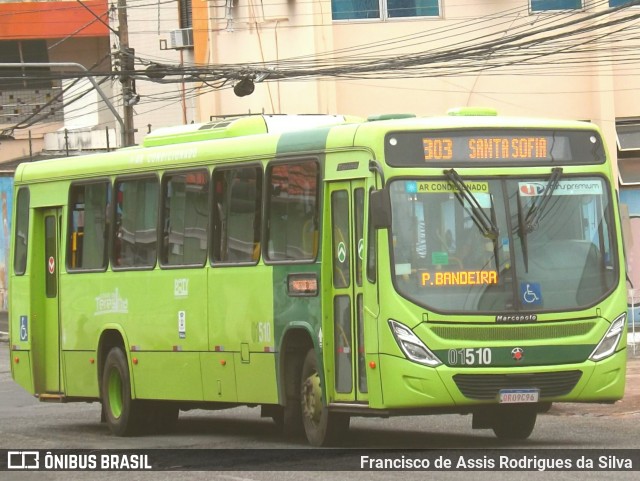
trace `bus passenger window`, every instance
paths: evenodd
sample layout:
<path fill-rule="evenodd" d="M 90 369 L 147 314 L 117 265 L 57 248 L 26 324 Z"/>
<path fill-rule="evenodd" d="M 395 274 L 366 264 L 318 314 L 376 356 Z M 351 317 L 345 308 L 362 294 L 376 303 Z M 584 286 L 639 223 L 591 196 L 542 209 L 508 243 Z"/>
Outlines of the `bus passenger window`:
<path fill-rule="evenodd" d="M 260 166 L 253 165 L 247 167 L 227 169 L 217 169 L 213 175 L 214 193 L 212 251 L 212 258 L 214 262 L 234 263 L 254 263 L 258 261 L 260 253 L 262 170 Z"/>
<path fill-rule="evenodd" d="M 269 188 L 267 219 L 268 217 L 268 258 L 273 261 L 300 260 L 312 260 L 316 258 L 318 247 L 318 193 L 319 173 L 318 164 L 312 160 L 306 161 L 272 165 L 269 169 L 269 179 L 267 184 Z"/>
<path fill-rule="evenodd" d="M 107 264 L 107 234 L 109 230 L 108 219 L 108 209 L 111 195 L 110 184 L 105 182 L 82 185 L 73 185 L 70 190 L 69 227 L 67 242 L 67 266 L 68 270 L 81 269 L 105 269 Z"/>
<path fill-rule="evenodd" d="M 16 225 L 14 241 L 15 242 L 14 251 L 14 271 L 16 275 L 23 275 L 26 271 L 28 238 L 29 216 L 29 202 L 30 204 L 29 189 L 23 188 L 18 191 L 17 197 L 16 214 Z"/>
<path fill-rule="evenodd" d="M 135 179 L 115 182 L 115 236 L 113 244 L 113 267 L 153 267 L 156 261 L 157 239 L 158 184 L 155 178 Z"/>
<path fill-rule="evenodd" d="M 160 258 L 162 264 L 171 266 L 178 265 L 203 266 L 207 256 L 207 235 L 209 214 L 207 209 L 209 186 L 209 176 L 207 170 L 202 169 L 195 171 L 166 175 L 163 180 L 163 212 L 162 222 L 163 228 Z"/>

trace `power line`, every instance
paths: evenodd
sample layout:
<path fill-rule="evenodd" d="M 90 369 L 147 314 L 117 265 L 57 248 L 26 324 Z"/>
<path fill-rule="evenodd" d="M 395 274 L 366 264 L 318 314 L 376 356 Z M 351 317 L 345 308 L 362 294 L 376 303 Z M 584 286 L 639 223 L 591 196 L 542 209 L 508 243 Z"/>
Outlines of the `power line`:
<path fill-rule="evenodd" d="M 120 70 L 89 74 L 95 77 L 113 78 L 118 75 L 142 81 L 196 84 L 198 88 L 190 88 L 190 95 L 196 96 L 208 91 L 228 88 L 234 83 L 243 79 L 258 81 L 297 81 L 330 79 L 379 80 L 479 75 L 483 71 L 493 75 L 548 74 L 577 74 L 576 67 L 585 68 L 595 65 L 628 65 L 631 73 L 638 59 L 640 34 L 637 22 L 640 13 L 615 14 L 640 3 L 636 1 L 619 7 L 592 13 L 579 12 L 557 13 L 541 16 L 532 24 L 530 19 L 520 17 L 522 8 L 508 10 L 509 15 L 494 14 L 414 34 L 306 56 L 299 56 L 271 62 L 229 64 L 225 65 L 173 65 L 139 54 L 135 56 L 136 61 L 147 68 L 139 69 L 133 68 L 133 57 L 124 52 L 131 59 Z M 38 73 L 33 77 L 54 80 L 87 77 L 86 73 L 56 72 Z M 447 42 L 447 47 L 420 48 L 443 39 L 461 37 L 467 38 L 456 43 Z M 140 100 L 143 106 L 172 98 L 158 95 Z M 421 49 L 416 52 L 390 55 L 388 48 L 401 49 Z M 627 46 L 610 51 L 611 43 L 625 41 Z M 474 31 L 482 32 L 470 38 L 466 34 Z M 484 33 L 488 25 L 493 29 Z"/>

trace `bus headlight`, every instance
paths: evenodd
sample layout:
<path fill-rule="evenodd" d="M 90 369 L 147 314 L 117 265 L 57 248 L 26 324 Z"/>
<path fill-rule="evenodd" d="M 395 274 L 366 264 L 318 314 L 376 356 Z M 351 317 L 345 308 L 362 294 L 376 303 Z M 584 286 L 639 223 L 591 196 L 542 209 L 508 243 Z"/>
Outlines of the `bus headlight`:
<path fill-rule="evenodd" d="M 615 319 L 589 358 L 590 360 L 597 361 L 601 360 L 613 354 L 616 349 L 624 331 L 626 323 L 626 313 L 623 313 Z"/>
<path fill-rule="evenodd" d="M 436 367 L 442 363 L 413 332 L 409 328 L 402 324 L 393 320 L 389 320 L 389 325 L 394 336 L 399 346 L 407 358 L 415 362 L 432 367 Z"/>

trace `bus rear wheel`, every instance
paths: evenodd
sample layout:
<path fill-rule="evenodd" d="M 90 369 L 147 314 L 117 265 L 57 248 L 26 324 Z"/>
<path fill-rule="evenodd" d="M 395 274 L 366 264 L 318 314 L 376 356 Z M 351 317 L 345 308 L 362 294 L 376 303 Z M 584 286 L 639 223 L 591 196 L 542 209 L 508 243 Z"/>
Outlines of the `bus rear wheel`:
<path fill-rule="evenodd" d="M 102 379 L 102 401 L 105 420 L 111 432 L 117 436 L 128 436 L 137 434 L 142 419 L 141 406 L 139 402 L 131 398 L 131 390 L 130 375 L 126 355 L 120 347 L 114 347 L 109 352 L 105 361 Z"/>
<path fill-rule="evenodd" d="M 520 440 L 527 439 L 531 434 L 535 425 L 537 417 L 537 410 L 531 407 L 517 406 L 511 406 L 511 407 L 499 410 L 493 422 L 492 428 L 497 438 L 508 440 Z"/>
<path fill-rule="evenodd" d="M 308 442 L 314 446 L 327 446 L 335 443 L 340 436 L 348 430 L 350 419 L 348 415 L 341 413 L 331 413 L 322 402 L 322 392 L 321 379 L 318 371 L 316 353 L 311 348 L 307 353 L 303 364 L 301 378 L 301 402 L 303 426 Z"/>

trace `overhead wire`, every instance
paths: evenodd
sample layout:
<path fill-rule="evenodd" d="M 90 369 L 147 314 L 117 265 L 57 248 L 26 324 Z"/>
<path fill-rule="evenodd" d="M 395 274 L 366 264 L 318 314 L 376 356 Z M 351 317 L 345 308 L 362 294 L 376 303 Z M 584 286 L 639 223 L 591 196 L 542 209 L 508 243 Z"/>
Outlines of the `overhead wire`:
<path fill-rule="evenodd" d="M 640 3 L 636 1 L 621 7 L 589 13 L 583 11 L 550 13 L 529 18 L 527 9 L 517 8 L 408 35 L 307 55 L 303 55 L 271 61 L 238 63 L 222 65 L 186 65 L 165 64 L 152 56 L 136 54 L 136 60 L 145 67 L 156 66 L 155 74 L 165 76 L 153 80 L 160 83 L 198 84 L 191 89 L 194 97 L 208 91 L 231 87 L 233 81 L 262 74 L 266 75 L 265 81 L 293 81 L 322 80 L 339 78 L 357 80 L 467 76 L 490 71 L 492 75 L 519 75 L 525 68 L 527 73 L 552 75 L 570 70 L 575 74 L 575 66 L 585 67 L 610 63 L 619 66 L 637 61 L 636 44 L 611 52 L 609 43 L 616 41 L 637 42 L 640 36 L 636 22 L 640 14 L 631 12 L 617 19 L 613 14 Z M 113 71 L 101 73 L 55 72 L 39 75 L 51 80 L 85 77 L 89 75 L 108 78 L 117 75 L 130 75 L 139 80 L 150 80 L 147 69 L 136 69 L 132 71 Z M 150 96 L 140 107 L 149 102 L 163 102 L 172 97 Z M 463 37 L 463 40 L 440 46 L 438 42 L 450 37 Z M 389 55 L 389 48 L 397 50 L 421 49 L 416 52 Z M 466 33 L 482 31 L 470 38 Z M 423 49 L 425 44 L 435 44 L 433 48 Z M 598 31 L 603 32 L 592 38 L 587 37 Z M 595 51 L 602 55 L 592 58 Z M 183 98 L 176 94 L 176 102 Z"/>

